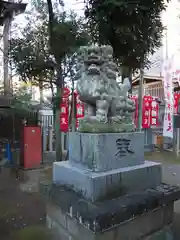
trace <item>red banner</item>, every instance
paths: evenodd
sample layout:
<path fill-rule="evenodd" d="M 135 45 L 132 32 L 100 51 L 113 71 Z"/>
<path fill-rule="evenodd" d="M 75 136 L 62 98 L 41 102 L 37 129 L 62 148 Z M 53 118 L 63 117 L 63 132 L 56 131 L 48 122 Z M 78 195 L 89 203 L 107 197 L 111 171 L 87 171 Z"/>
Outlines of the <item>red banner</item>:
<path fill-rule="evenodd" d="M 60 107 L 61 111 L 60 116 L 60 130 L 63 132 L 68 132 L 69 128 L 69 100 L 70 90 L 68 88 L 64 88 L 63 91 L 62 102 Z"/>
<path fill-rule="evenodd" d="M 69 116 L 67 115 L 62 116 L 61 114 L 60 119 L 60 130 L 63 132 L 68 132 L 69 128 L 69 121 L 68 120 Z"/>
<path fill-rule="evenodd" d="M 63 102 L 61 105 L 61 116 L 68 115 L 69 113 L 68 104 L 68 100 L 67 102 Z"/>
<path fill-rule="evenodd" d="M 151 107 L 152 97 L 150 96 L 144 96 L 143 101 L 142 117 L 142 128 L 148 128 L 150 127 L 151 119 Z"/>
<path fill-rule="evenodd" d="M 174 113 L 177 114 L 178 112 L 178 107 L 180 99 L 180 93 L 174 93 Z"/>
<path fill-rule="evenodd" d="M 158 126 L 158 119 L 159 105 L 157 101 L 156 102 L 156 98 L 153 97 L 151 102 L 151 106 L 150 121 L 150 125 L 153 126 Z"/>

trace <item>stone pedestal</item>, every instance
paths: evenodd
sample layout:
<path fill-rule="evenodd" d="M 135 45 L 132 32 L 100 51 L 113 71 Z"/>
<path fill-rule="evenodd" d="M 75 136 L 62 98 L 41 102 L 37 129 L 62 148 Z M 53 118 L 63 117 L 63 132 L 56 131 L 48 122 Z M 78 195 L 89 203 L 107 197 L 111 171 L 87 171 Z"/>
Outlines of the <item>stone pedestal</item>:
<path fill-rule="evenodd" d="M 40 185 L 40 191 L 47 201 L 47 226 L 53 230 L 53 232 L 57 234 L 58 239 L 69 240 L 118 240 L 120 239 L 125 240 L 129 239 L 134 240 L 140 239 L 145 240 L 151 240 L 160 239 L 167 240 L 172 239 L 168 237 L 173 235 L 170 230 L 173 217 L 173 204 L 180 196 L 180 191 L 178 187 L 173 187 L 163 184 L 153 189 L 148 189 L 145 191 L 140 191 L 121 197 L 96 203 L 92 203 L 86 200 L 76 193 L 59 185 L 49 185 L 44 183 Z"/>
<path fill-rule="evenodd" d="M 55 231 L 59 232 L 60 239 L 67 240 L 71 239 L 72 240 L 121 240 L 119 239 L 126 240 L 130 239 L 132 240 L 136 239 L 153 240 L 158 239 L 169 240 L 169 238 L 161 238 L 164 237 L 167 230 L 165 229 L 161 232 L 155 234 L 151 234 L 152 232 L 157 231 L 162 227 L 171 224 L 173 217 L 173 205 L 164 206 L 157 209 L 153 212 L 147 213 L 140 217 L 135 219 L 131 219 L 131 221 L 118 226 L 114 227 L 110 230 L 101 233 L 95 234 L 86 226 L 81 225 L 69 216 L 62 213 L 60 209 L 49 204 L 46 209 L 47 215 L 47 226 Z M 147 238 L 146 236 L 150 234 Z"/>
<path fill-rule="evenodd" d="M 172 187 L 161 183 L 161 164 L 154 162 L 144 161 L 144 137 L 143 133 L 134 132 L 130 133 L 108 133 L 110 134 L 96 133 L 92 134 L 88 133 L 70 133 L 69 140 L 69 161 L 63 162 L 55 162 L 53 166 L 53 184 L 45 187 L 41 188 L 41 192 L 50 199 L 51 205 L 48 200 L 47 209 L 47 222 L 49 228 L 53 228 L 62 239 L 99 240 L 105 239 L 118 240 L 120 239 L 125 240 L 129 239 L 133 240 L 142 239 L 146 240 L 153 239 L 153 234 L 163 229 L 171 224 L 173 216 L 173 205 L 176 200 L 180 198 L 180 189 L 177 187 Z"/>
<path fill-rule="evenodd" d="M 153 188 L 160 184 L 161 180 L 161 167 L 159 163 L 144 161 L 144 135 L 142 132 L 122 133 L 117 134 L 117 133 L 106 134 L 100 133 L 99 134 L 81 133 L 70 133 L 69 138 L 69 161 L 54 163 L 53 168 L 53 182 L 59 184 L 65 185 L 79 193 L 80 193 L 86 198 L 92 201 L 96 201 L 103 198 L 104 199 L 117 195 L 122 195 L 133 191 L 144 190 L 148 188 Z"/>
<path fill-rule="evenodd" d="M 83 196 L 89 200 L 93 201 L 97 201 L 101 199 L 105 199 L 114 197 L 126 194 L 131 192 L 140 190 L 144 190 L 148 188 L 153 188 L 161 183 L 161 165 L 158 163 L 146 161 L 143 164 L 129 167 L 116 169 L 103 172 L 94 172 L 77 164 L 73 164 L 68 161 L 66 162 L 60 162 L 54 163 L 53 168 L 53 181 L 57 184 L 61 184 L 65 185 L 79 193 Z"/>
<path fill-rule="evenodd" d="M 81 164 L 81 165 L 94 171 L 104 171 L 143 164 L 144 162 L 144 132 L 120 133 L 81 133 L 77 132 L 75 133 L 69 133 L 69 161 L 75 163 Z"/>

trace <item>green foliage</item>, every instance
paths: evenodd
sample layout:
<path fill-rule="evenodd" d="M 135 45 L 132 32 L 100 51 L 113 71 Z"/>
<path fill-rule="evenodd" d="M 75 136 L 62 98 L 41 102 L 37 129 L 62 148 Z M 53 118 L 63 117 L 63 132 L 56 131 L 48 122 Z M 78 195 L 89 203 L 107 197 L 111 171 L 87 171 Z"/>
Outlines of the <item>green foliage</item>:
<path fill-rule="evenodd" d="M 89 37 L 86 31 L 86 26 L 83 19 L 78 17 L 74 12 L 67 13 L 62 10 L 55 3 L 54 7 L 55 23 L 53 29 L 53 50 L 49 43 L 48 14 L 47 4 L 41 0 L 34 0 L 32 9 L 36 14 L 27 13 L 28 24 L 22 31 L 22 36 L 17 38 L 15 36 L 11 41 L 9 55 L 16 72 L 21 76 L 23 81 L 30 81 L 34 84 L 39 86 L 39 83 L 42 82 L 42 87 L 48 87 L 52 84 L 56 84 L 57 70 L 59 63 L 62 67 L 62 77 L 63 79 L 70 77 L 70 71 L 73 66 L 74 57 L 73 59 L 72 56 L 79 47 L 88 43 Z"/>
<path fill-rule="evenodd" d="M 31 81 L 34 85 L 39 85 L 39 81 L 43 81 L 45 87 L 49 81 L 53 79 L 54 75 L 54 65 L 52 56 L 49 54 L 48 43 L 48 32 L 46 22 L 42 22 L 44 23 L 33 28 L 30 23 L 29 23 L 23 31 L 23 36 L 18 38 L 11 39 L 10 49 L 9 53 L 12 63 L 15 67 L 16 72 L 21 76 L 23 81 Z"/>
<path fill-rule="evenodd" d="M 30 113 L 34 111 L 34 109 L 31 103 L 31 97 L 32 99 L 31 93 L 28 92 L 26 88 L 27 87 L 20 87 L 15 90 L 13 96 L 11 103 L 13 105 L 11 105 L 14 110 L 15 113 L 16 111 L 16 114 L 23 115 L 24 115 L 24 117 Z"/>
<path fill-rule="evenodd" d="M 42 240 L 40 239 L 48 240 L 52 240 L 53 236 L 51 231 L 47 229 L 40 226 L 30 226 L 32 227 L 27 227 L 23 229 L 19 230 L 12 234 L 10 235 L 12 235 L 12 239 L 15 240 Z"/>
<path fill-rule="evenodd" d="M 7 108 L 1 109 L 1 115 L 6 116 L 10 116 L 14 115 L 25 118 L 34 112 L 38 111 L 34 105 L 32 105 L 31 98 L 32 98 L 31 93 L 27 91 L 26 87 L 17 87 L 16 89 L 15 87 L 13 94 L 10 98 L 11 103 L 10 108 Z M 3 94 L 4 88 L 2 85 L 0 88 L 0 95 L 2 95 Z"/>
<path fill-rule="evenodd" d="M 129 66 L 134 70 L 140 67 L 141 63 L 148 64 L 147 58 L 149 53 L 153 54 L 156 49 L 161 46 L 161 39 L 163 30 L 163 26 L 161 20 L 161 12 L 166 9 L 165 0 L 138 0 L 85 0 L 86 5 L 86 9 L 85 14 L 88 20 L 91 30 L 93 37 L 94 42 L 98 42 L 100 44 L 111 44 L 114 49 L 114 55 L 122 65 Z"/>
<path fill-rule="evenodd" d="M 86 45 L 88 42 L 88 36 L 86 32 L 86 27 L 84 23 L 83 25 L 83 18 L 78 18 L 76 14 L 74 12 L 70 12 L 70 15 L 65 12 L 64 12 L 58 17 L 60 18 L 55 18 L 55 23 L 53 31 L 53 38 L 54 36 L 53 43 L 53 51 L 55 51 L 61 61 L 66 56 L 71 55 L 81 46 Z"/>

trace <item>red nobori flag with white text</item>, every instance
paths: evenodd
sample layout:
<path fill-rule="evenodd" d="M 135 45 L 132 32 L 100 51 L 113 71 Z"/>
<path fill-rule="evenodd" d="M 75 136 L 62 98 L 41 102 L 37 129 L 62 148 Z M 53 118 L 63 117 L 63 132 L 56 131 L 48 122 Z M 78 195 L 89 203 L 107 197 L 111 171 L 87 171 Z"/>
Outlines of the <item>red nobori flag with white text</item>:
<path fill-rule="evenodd" d="M 60 116 L 60 130 L 63 132 L 68 132 L 69 128 L 69 119 L 68 121 L 69 116 L 67 115 L 63 115 L 65 116 Z"/>
<path fill-rule="evenodd" d="M 151 107 L 152 97 L 150 96 L 144 96 L 143 99 L 142 117 L 142 128 L 148 128 L 150 127 L 151 119 Z"/>
<path fill-rule="evenodd" d="M 156 102 L 156 98 L 153 97 L 151 103 L 151 108 L 150 121 L 150 125 L 152 126 L 156 126 L 157 128 L 158 124 L 158 119 L 159 105 L 157 101 Z"/>
<path fill-rule="evenodd" d="M 60 107 L 61 111 L 60 116 L 60 130 L 63 132 L 68 132 L 69 128 L 69 101 L 70 89 L 66 88 L 64 88 L 63 91 L 62 98 L 62 102 Z"/>

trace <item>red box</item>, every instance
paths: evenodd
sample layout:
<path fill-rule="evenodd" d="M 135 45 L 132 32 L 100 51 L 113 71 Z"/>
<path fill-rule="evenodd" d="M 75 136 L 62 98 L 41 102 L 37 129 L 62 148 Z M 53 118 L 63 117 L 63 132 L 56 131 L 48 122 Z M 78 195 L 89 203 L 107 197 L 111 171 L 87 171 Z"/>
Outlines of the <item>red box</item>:
<path fill-rule="evenodd" d="M 21 166 L 25 169 L 29 169 L 36 168 L 40 167 L 40 166 L 42 159 L 42 145 L 41 128 L 38 126 L 24 126 L 23 129 L 21 143 Z"/>

